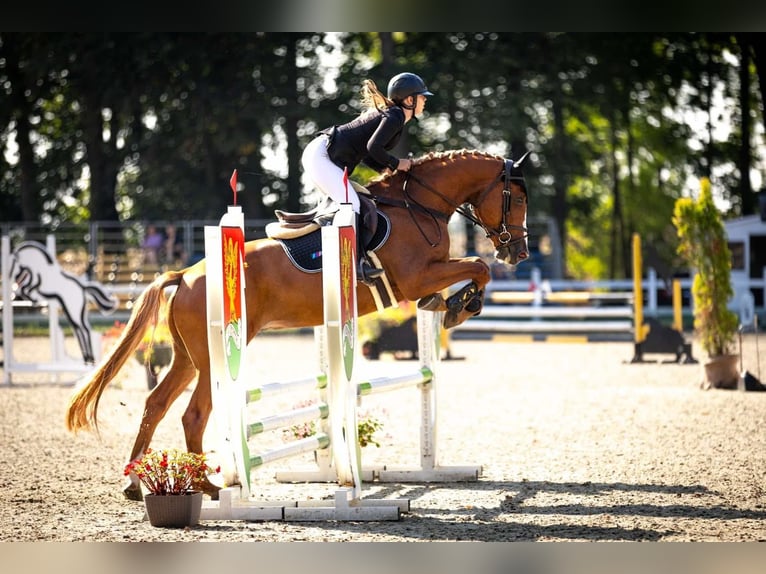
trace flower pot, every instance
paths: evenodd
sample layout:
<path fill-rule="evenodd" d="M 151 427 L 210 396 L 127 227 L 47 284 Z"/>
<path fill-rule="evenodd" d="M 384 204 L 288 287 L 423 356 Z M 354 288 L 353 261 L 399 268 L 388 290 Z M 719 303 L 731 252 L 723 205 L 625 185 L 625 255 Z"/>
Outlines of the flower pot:
<path fill-rule="evenodd" d="M 736 389 L 739 381 L 740 375 L 737 365 L 738 359 L 738 355 L 734 354 L 729 354 L 712 357 L 704 365 L 706 380 L 702 387 L 707 389 L 711 388 L 732 389 Z"/>
<path fill-rule="evenodd" d="M 188 494 L 178 495 L 168 495 L 146 494 L 144 498 L 146 512 L 151 525 L 157 527 L 182 528 L 188 526 L 196 526 L 199 522 L 203 498 L 203 492 L 193 492 Z"/>

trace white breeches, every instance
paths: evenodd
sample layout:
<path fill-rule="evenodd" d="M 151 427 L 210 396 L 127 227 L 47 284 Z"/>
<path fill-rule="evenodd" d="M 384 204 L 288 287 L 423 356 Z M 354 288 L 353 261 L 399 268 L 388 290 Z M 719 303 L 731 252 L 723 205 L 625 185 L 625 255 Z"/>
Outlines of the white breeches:
<path fill-rule="evenodd" d="M 343 177 L 344 171 L 330 160 L 328 153 L 326 136 L 320 135 L 312 140 L 305 148 L 302 157 L 302 164 L 305 172 L 316 187 L 338 203 L 350 203 L 356 213 L 360 213 L 360 201 L 350 181 L 347 188 L 344 186 Z"/>

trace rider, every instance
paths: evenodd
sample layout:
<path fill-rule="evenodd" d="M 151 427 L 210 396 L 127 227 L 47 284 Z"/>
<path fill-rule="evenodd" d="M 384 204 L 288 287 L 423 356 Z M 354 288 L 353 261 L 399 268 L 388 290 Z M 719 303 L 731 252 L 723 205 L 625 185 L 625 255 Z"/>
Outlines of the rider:
<path fill-rule="evenodd" d="M 416 74 L 405 72 L 392 77 L 387 86 L 387 97 L 380 92 L 372 80 L 364 80 L 362 87 L 362 101 L 363 111 L 352 121 L 322 130 L 306 147 L 302 156 L 302 163 L 305 171 L 316 187 L 339 203 L 346 201 L 343 173 L 346 167 L 349 177 L 360 161 L 380 173 L 386 170 L 409 171 L 413 162 L 407 158 L 398 158 L 390 153 L 401 137 L 405 124 L 423 112 L 427 97 L 433 95 L 427 88 L 423 80 Z M 357 250 L 359 254 L 358 278 L 368 284 L 382 273 L 367 261 L 364 247 L 358 238 Z M 357 238 L 362 236 L 359 218 L 360 210 L 360 201 L 353 187 L 348 185 L 348 199 L 357 215 Z"/>

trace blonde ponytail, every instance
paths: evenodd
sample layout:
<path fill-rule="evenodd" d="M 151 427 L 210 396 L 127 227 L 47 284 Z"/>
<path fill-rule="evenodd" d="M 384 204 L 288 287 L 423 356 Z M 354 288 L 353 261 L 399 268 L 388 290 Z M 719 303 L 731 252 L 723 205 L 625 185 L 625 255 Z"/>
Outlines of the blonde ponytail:
<path fill-rule="evenodd" d="M 393 101 L 387 98 L 384 94 L 380 92 L 373 80 L 365 79 L 362 84 L 362 94 L 361 103 L 364 110 L 370 110 L 372 109 L 383 110 L 395 105 Z"/>

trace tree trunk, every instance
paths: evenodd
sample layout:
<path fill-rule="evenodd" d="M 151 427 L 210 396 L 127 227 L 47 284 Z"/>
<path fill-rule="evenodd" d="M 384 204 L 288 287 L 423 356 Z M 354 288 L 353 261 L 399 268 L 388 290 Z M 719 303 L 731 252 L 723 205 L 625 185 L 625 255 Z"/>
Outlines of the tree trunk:
<path fill-rule="evenodd" d="M 32 83 L 25 77 L 19 62 L 21 51 L 17 49 L 18 36 L 6 35 L 3 40 L 2 54 L 5 58 L 5 72 L 11 88 L 10 98 L 12 110 L 9 115 L 16 121 L 16 143 L 18 147 L 19 165 L 19 179 L 21 216 L 24 221 L 38 221 L 40 213 L 39 204 L 39 196 L 36 180 L 37 173 L 34 150 L 30 137 L 32 130 L 30 123 L 30 118 L 33 112 L 33 105 L 24 93 Z"/>
<path fill-rule="evenodd" d="M 286 93 L 290 101 L 285 111 L 285 128 L 287 144 L 287 155 L 288 169 L 286 210 L 296 212 L 302 210 L 302 188 L 300 179 L 301 169 L 301 156 L 302 152 L 297 134 L 298 128 L 297 114 L 300 109 L 297 91 L 298 87 L 297 52 L 296 41 L 287 41 L 285 59 Z"/>
<path fill-rule="evenodd" d="M 90 217 L 92 221 L 118 221 L 119 217 L 116 209 L 115 194 L 117 171 L 103 139 L 102 109 L 97 94 L 86 90 L 83 94 L 83 102 L 82 113 L 84 128 L 84 137 L 87 153 L 87 161 L 90 171 Z M 116 134 L 111 134 L 112 138 L 116 138 Z"/>
<path fill-rule="evenodd" d="M 552 215 L 559 233 L 560 245 L 552 247 L 561 251 L 561 271 L 566 275 L 566 253 L 567 237 L 566 224 L 569 208 L 566 195 L 568 187 L 568 180 L 566 174 L 566 168 L 569 164 L 566 160 L 566 140 L 564 131 L 563 110 L 560 90 L 557 85 L 552 98 L 552 108 L 554 128 L 553 141 L 554 158 L 550 163 L 554 172 L 554 195 L 552 199 Z"/>
<path fill-rule="evenodd" d="M 635 145 L 630 118 L 630 110 L 629 99 L 625 99 L 624 103 L 623 114 L 627 136 L 627 145 L 626 156 L 628 176 L 627 179 L 627 198 L 634 198 L 637 192 L 634 173 Z M 627 215 L 623 218 L 622 225 L 621 241 L 620 245 L 621 249 L 623 268 L 626 277 L 632 277 L 632 244 L 629 240 L 635 228 L 633 218 L 631 218 L 632 210 L 629 209 Z"/>
<path fill-rule="evenodd" d="M 621 196 L 620 189 L 619 166 L 617 158 L 617 139 L 616 114 L 612 113 L 610 120 L 611 144 L 612 187 L 613 201 L 612 226 L 610 234 L 609 277 L 617 278 L 625 276 L 622 244 L 623 246 L 623 220 Z"/>
<path fill-rule="evenodd" d="M 738 191 L 741 203 L 741 215 L 747 215 L 755 212 L 755 204 L 750 177 L 751 157 L 751 145 L 750 141 L 751 135 L 750 100 L 750 46 L 746 35 L 739 38 L 740 44 L 740 64 L 739 68 L 740 88 L 739 94 L 741 121 L 741 141 L 738 159 L 738 167 L 740 174 L 740 183 Z"/>
<path fill-rule="evenodd" d="M 759 85 L 759 89 L 761 96 L 761 119 L 766 111 L 766 82 L 766 35 L 759 33 L 755 34 L 748 34 L 748 39 L 751 47 L 753 59 L 755 63 Z"/>
<path fill-rule="evenodd" d="M 714 158 L 713 121 L 712 112 L 713 87 L 714 83 L 712 69 L 712 49 L 708 41 L 707 50 L 707 58 L 706 62 L 707 70 L 707 82 L 704 90 L 706 99 L 705 103 L 707 107 L 707 120 L 708 144 L 704 149 L 705 164 L 703 167 L 702 176 L 710 179 L 712 175 L 712 169 Z"/>
<path fill-rule="evenodd" d="M 394 62 L 394 44 L 392 32 L 379 32 L 378 35 L 381 45 L 381 69 L 386 76 L 392 75 L 392 70 Z"/>

